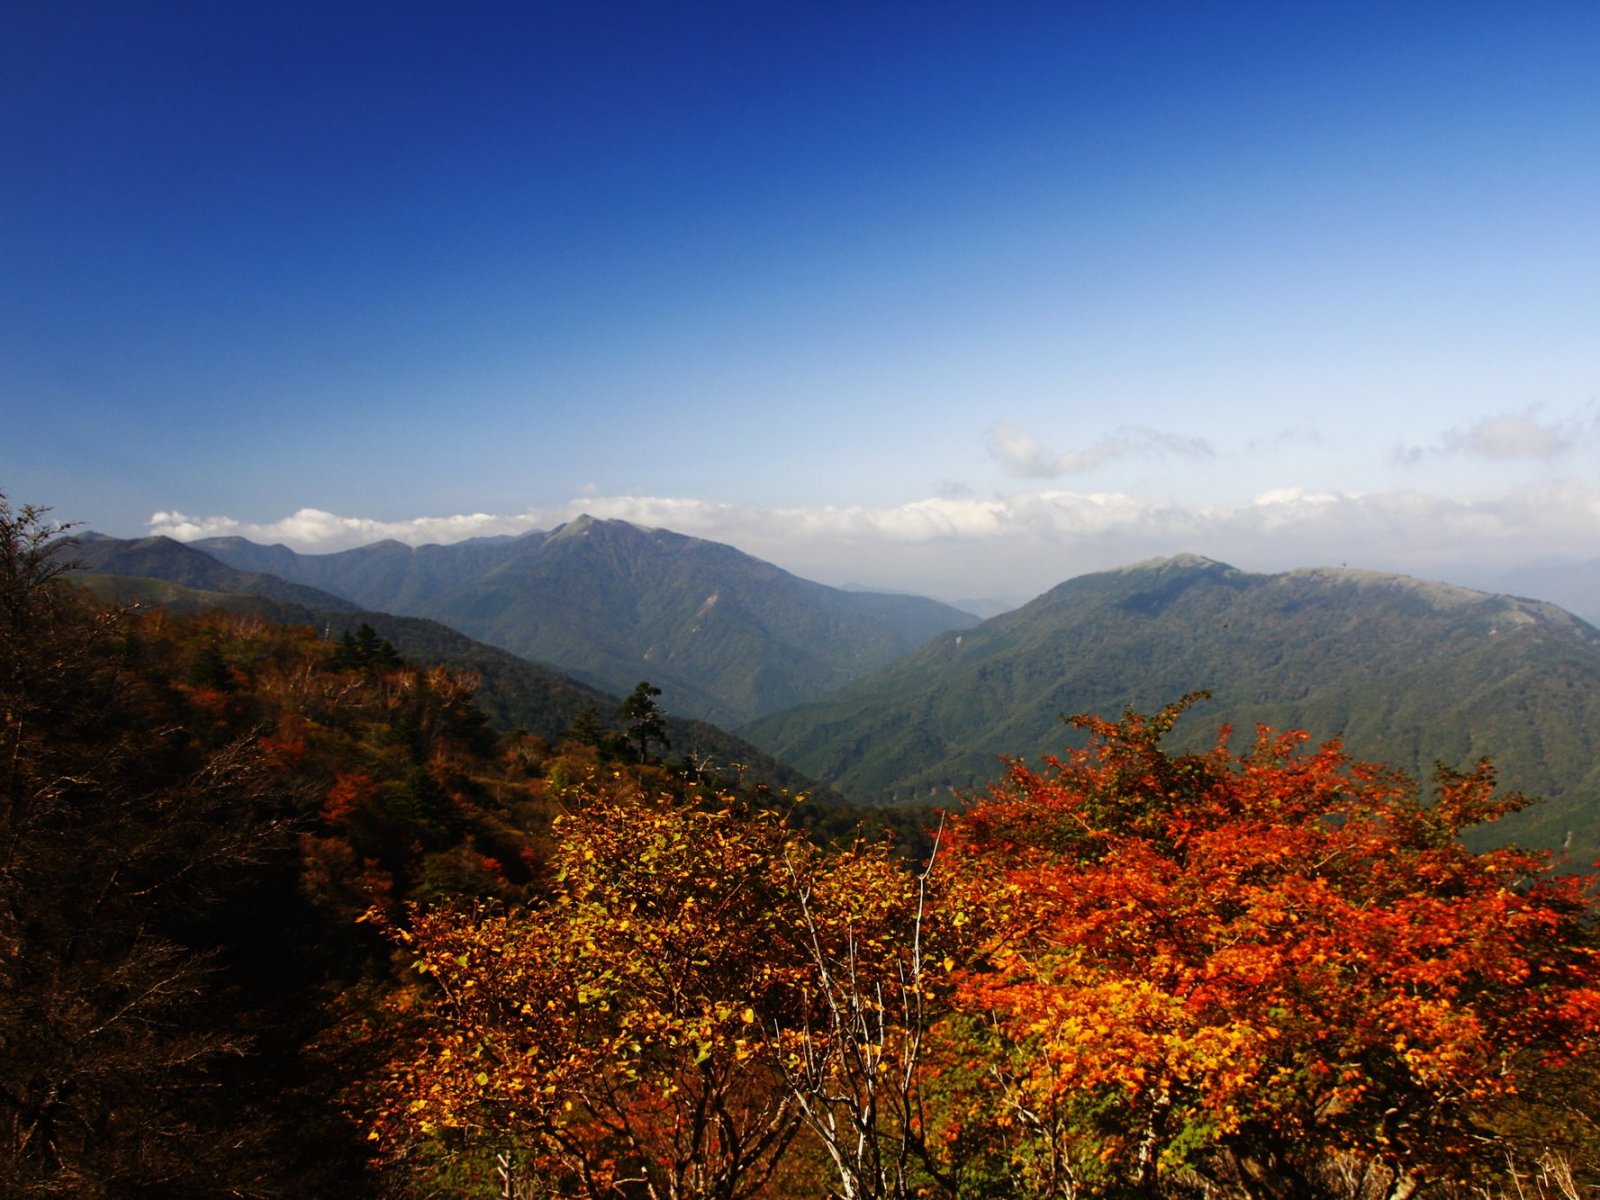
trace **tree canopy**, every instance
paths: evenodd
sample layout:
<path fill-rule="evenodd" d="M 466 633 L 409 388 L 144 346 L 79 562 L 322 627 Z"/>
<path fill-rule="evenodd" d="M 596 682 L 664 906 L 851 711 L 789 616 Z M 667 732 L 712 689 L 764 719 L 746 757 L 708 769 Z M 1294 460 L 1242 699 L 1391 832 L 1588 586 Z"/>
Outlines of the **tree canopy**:
<path fill-rule="evenodd" d="M 1465 1194 L 1534 1153 L 1506 1133 L 1507 1115 L 1554 1070 L 1585 1061 L 1600 1027 L 1600 989 L 1586 884 L 1527 852 L 1465 850 L 1457 834 L 1524 802 L 1494 795 L 1492 768 L 1440 772 L 1431 801 L 1406 777 L 1265 728 L 1236 756 L 1225 732 L 1207 754 L 1168 754 L 1160 744 L 1189 701 L 1155 714 L 1081 720 L 1092 744 L 1038 769 L 1014 762 L 1005 781 L 953 819 L 931 863 L 912 871 L 870 844 L 809 848 L 764 816 L 611 790 L 585 796 L 556 826 L 559 886 L 548 903 L 512 914 L 424 913 L 402 937 L 438 988 L 422 1053 L 399 1064 L 378 1131 L 389 1146 L 492 1129 L 582 1196 L 736 1196 L 785 1171 L 773 1160 L 741 1165 L 745 1147 L 776 1155 L 803 1125 L 815 1162 L 830 1165 L 835 1194 L 847 1197 L 1209 1195 L 1272 1199 Z"/>
<path fill-rule="evenodd" d="M 1440 769 L 1430 803 L 1406 776 L 1350 760 L 1336 744 L 1307 748 L 1303 735 L 1262 729 L 1244 754 L 1231 755 L 1225 734 L 1208 754 L 1169 755 L 1159 745 L 1186 704 L 1149 716 L 1078 720 L 1093 735 L 1090 747 L 1035 770 L 1021 764 L 956 824 L 957 854 L 969 867 L 972 902 L 990 932 L 984 956 L 961 975 L 956 1010 L 983 1021 L 999 1089 L 980 1098 L 1014 1155 L 1060 1195 L 1079 1185 L 1150 1187 L 1189 1174 L 1219 1192 L 1266 1197 L 1337 1195 L 1352 1170 L 1388 1196 L 1474 1180 L 1505 1165 L 1492 1114 L 1545 1069 L 1589 1050 L 1600 1019 L 1600 991 L 1585 880 L 1548 875 L 1545 857 L 1509 849 L 1472 854 L 1457 840 L 1462 829 L 1523 805 L 1520 796 L 1496 797 L 1487 761 L 1464 773 Z"/>

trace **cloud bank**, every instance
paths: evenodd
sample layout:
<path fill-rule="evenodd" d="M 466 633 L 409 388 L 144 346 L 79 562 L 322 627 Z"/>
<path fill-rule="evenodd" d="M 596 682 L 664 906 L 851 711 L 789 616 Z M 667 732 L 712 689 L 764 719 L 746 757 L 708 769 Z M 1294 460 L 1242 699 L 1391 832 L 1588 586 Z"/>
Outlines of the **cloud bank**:
<path fill-rule="evenodd" d="M 1072 474 L 1081 474 L 1115 461 L 1135 457 L 1175 457 L 1194 460 L 1214 457 L 1214 450 L 1202 439 L 1187 438 L 1142 426 L 1123 426 L 1081 450 L 1051 451 L 1027 434 L 1006 422 L 999 422 L 989 428 L 986 438 L 989 453 L 1015 477 L 1050 479 Z"/>
<path fill-rule="evenodd" d="M 333 551 L 388 538 L 416 545 L 550 529 L 585 512 L 726 543 L 812 579 L 917 591 L 952 599 L 998 596 L 1024 600 L 1074 575 L 1177 552 L 1201 553 L 1255 571 L 1342 564 L 1443 578 L 1459 577 L 1464 569 L 1495 570 L 1555 554 L 1589 559 L 1600 549 L 1600 482 L 1567 478 L 1514 489 L 1489 499 L 1468 501 L 1403 490 L 1367 494 L 1278 489 L 1239 503 L 1193 506 L 1114 493 L 1037 490 L 992 497 L 938 496 L 893 506 L 758 507 L 685 498 L 637 496 L 588 496 L 511 515 L 480 513 L 386 521 L 302 509 L 280 520 L 262 523 L 161 511 L 150 519 L 151 532 L 185 540 L 230 534 L 310 552 Z"/>
<path fill-rule="evenodd" d="M 282 543 L 305 553 L 331 552 L 388 539 L 415 545 L 456 542 L 474 537 L 524 533 L 535 527 L 522 518 L 478 513 L 438 517 L 421 517 L 395 521 L 343 516 L 312 508 L 302 508 L 286 518 L 265 523 L 240 521 L 226 516 L 195 517 L 176 511 L 157 511 L 146 523 L 152 534 L 187 542 L 203 538 L 235 536 L 269 544 Z"/>

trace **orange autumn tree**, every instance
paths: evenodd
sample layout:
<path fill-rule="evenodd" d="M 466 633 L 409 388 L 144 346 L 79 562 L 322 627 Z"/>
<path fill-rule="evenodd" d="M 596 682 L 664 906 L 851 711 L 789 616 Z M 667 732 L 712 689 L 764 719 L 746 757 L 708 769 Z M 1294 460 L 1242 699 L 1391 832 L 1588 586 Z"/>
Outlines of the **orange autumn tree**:
<path fill-rule="evenodd" d="M 1404 775 L 1351 760 L 1336 744 L 1308 749 L 1305 734 L 1260 731 L 1252 749 L 1235 757 L 1224 734 L 1207 754 L 1169 754 L 1160 743 L 1194 696 L 1153 716 L 1074 720 L 1091 744 L 1034 770 L 1018 763 L 955 824 L 952 855 L 971 902 L 984 911 L 987 954 L 961 978 L 958 1021 L 946 1027 L 968 1039 L 971 1080 L 954 1090 L 947 1128 L 974 1129 L 1011 1195 L 1066 1196 L 1185 1190 L 1255 1198 L 1411 1196 L 1505 1162 L 1486 1119 L 1540 1067 L 1587 1051 L 1600 1025 L 1600 982 L 1583 883 L 1548 875 L 1545 857 L 1511 848 L 1473 854 L 1458 841 L 1460 831 L 1520 806 L 1520 797 L 1497 798 L 1487 762 L 1464 774 L 1440 770 L 1431 804 Z"/>
<path fill-rule="evenodd" d="M 920 1195 L 938 1171 L 922 1136 L 921 1049 L 930 1011 L 953 964 L 928 867 L 914 873 L 881 842 L 859 840 L 831 850 L 818 848 L 775 816 L 730 799 L 678 795 L 621 775 L 570 794 L 571 810 L 555 822 L 554 895 L 527 908 L 412 907 L 410 928 L 392 931 L 423 980 L 406 1007 L 410 1033 L 381 1086 L 373 1133 L 383 1157 L 447 1188 L 503 1170 L 507 1186 L 608 1200 L 630 1197 L 737 1200 L 770 1190 L 812 1196 L 820 1173 L 835 1176 L 838 1196 L 869 1200 Z M 785 1154 L 798 1139 L 806 1150 L 784 1167 Z"/>

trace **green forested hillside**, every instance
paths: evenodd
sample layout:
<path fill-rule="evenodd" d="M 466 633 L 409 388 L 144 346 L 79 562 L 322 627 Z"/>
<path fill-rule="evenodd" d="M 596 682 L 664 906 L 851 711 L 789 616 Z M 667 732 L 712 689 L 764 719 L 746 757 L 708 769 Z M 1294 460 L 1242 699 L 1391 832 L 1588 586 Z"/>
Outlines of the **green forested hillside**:
<path fill-rule="evenodd" d="M 159 536 L 130 541 L 89 534 L 77 540 L 72 556 L 82 569 L 105 574 L 163 580 L 199 590 L 235 594 L 250 594 L 280 601 L 332 610 L 353 611 L 356 606 L 336 595 L 252 569 L 242 570 L 226 565 L 211 556 L 172 539 Z"/>
<path fill-rule="evenodd" d="M 369 610 L 412 612 L 519 555 L 535 550 L 548 533 L 534 532 L 521 537 L 470 539 L 450 544 L 413 547 L 389 539 L 341 552 L 302 555 L 283 545 L 263 546 L 238 537 L 200 539 L 189 545 L 239 569 L 267 573 L 330 592 Z"/>
<path fill-rule="evenodd" d="M 725 545 L 614 521 L 582 517 L 550 532 L 413 549 L 390 541 L 330 555 L 298 555 L 284 547 L 262 547 L 236 539 L 213 539 L 195 545 L 239 568 L 273 572 L 295 582 L 321 588 L 371 609 L 429 617 L 517 655 L 548 663 L 606 691 L 623 693 L 645 677 L 663 686 L 669 710 L 728 726 L 817 697 L 897 659 L 939 633 L 972 625 L 977 618 L 926 598 L 846 591 L 804 580 Z"/>
<path fill-rule="evenodd" d="M 1209 690 L 1214 698 L 1191 718 L 1187 737 L 1232 721 L 1248 736 L 1255 722 L 1307 730 L 1318 739 L 1342 736 L 1356 755 L 1427 775 L 1436 759 L 1460 765 L 1491 754 L 1508 784 L 1549 800 L 1503 823 L 1504 834 L 1556 846 L 1572 831 L 1579 851 L 1600 850 L 1600 633 L 1554 606 L 1364 571 L 1307 570 L 1272 576 L 1246 574 L 1224 564 L 1187 556 L 1073 579 L 1017 610 L 970 630 L 944 635 L 914 655 L 820 702 L 758 721 L 743 731 L 754 741 L 861 802 L 934 801 L 997 777 L 999 754 L 1039 755 L 1059 749 L 1068 739 L 1058 715 L 1154 708 L 1190 691 Z"/>

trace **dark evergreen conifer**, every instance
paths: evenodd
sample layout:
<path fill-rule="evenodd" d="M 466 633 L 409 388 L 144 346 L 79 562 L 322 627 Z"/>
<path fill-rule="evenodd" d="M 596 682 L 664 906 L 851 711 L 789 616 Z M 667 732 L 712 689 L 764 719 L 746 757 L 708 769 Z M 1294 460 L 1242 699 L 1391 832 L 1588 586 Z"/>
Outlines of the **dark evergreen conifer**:
<path fill-rule="evenodd" d="M 619 715 L 623 718 L 628 735 L 635 748 L 641 763 L 649 762 L 649 747 L 652 742 L 659 743 L 663 749 L 670 747 L 665 724 L 655 698 L 661 695 L 661 689 L 652 685 L 647 681 L 641 681 L 619 707 Z"/>

